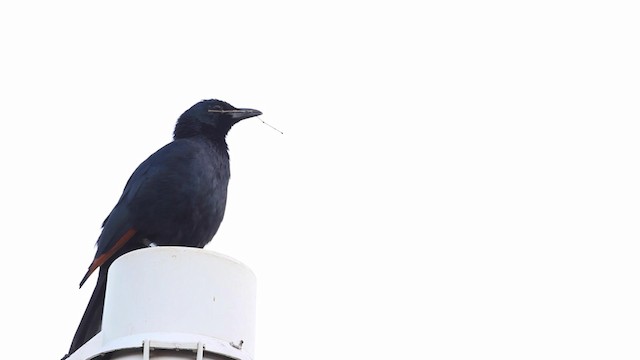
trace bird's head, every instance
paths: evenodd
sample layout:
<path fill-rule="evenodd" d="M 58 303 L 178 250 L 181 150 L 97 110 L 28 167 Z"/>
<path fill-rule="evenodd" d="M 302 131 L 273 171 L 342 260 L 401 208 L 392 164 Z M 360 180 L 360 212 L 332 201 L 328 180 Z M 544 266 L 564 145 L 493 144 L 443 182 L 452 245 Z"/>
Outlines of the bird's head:
<path fill-rule="evenodd" d="M 202 135 L 215 139 L 223 139 L 233 125 L 242 120 L 263 114 L 260 111 L 246 108 L 236 108 L 226 102 L 219 100 L 212 99 L 198 102 L 182 114 L 178 120 L 176 126 L 174 133 L 174 138 L 183 138 Z"/>

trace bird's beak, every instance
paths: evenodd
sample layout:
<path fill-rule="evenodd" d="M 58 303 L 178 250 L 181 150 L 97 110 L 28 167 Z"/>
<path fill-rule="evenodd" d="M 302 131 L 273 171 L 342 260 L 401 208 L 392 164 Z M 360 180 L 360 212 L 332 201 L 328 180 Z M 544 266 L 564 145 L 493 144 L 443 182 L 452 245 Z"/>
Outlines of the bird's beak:
<path fill-rule="evenodd" d="M 245 119 L 257 116 L 262 115 L 262 112 L 258 110 L 245 108 L 244 109 L 240 109 L 232 110 L 229 114 L 234 122 L 238 122 Z"/>

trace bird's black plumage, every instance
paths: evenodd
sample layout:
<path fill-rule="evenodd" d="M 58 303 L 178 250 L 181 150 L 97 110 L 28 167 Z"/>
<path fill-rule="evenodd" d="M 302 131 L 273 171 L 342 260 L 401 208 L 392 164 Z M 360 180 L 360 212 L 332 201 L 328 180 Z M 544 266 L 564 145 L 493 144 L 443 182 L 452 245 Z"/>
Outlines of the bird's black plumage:
<path fill-rule="evenodd" d="M 225 102 L 218 100 L 204 100 L 194 105 L 180 116 L 176 124 L 173 141 L 157 151 L 138 166 L 129 179 L 118 202 L 103 223 L 102 231 L 97 241 L 97 250 L 94 260 L 80 283 L 80 287 L 95 269 L 100 268 L 97 284 L 71 344 L 69 354 L 75 351 L 100 331 L 108 268 L 116 258 L 127 252 L 147 246 L 151 243 L 162 246 L 177 246 L 204 247 L 216 233 L 224 216 L 230 172 L 229 159 L 225 137 L 233 125 L 241 120 L 262 114 L 256 109 L 237 109 Z"/>

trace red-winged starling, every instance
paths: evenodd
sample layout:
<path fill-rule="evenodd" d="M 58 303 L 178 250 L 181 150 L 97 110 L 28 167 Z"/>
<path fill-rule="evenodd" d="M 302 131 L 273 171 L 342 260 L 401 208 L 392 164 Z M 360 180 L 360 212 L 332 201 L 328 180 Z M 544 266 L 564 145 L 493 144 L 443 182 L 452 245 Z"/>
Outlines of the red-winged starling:
<path fill-rule="evenodd" d="M 238 109 L 223 101 L 217 100 L 204 100 L 194 105 L 180 116 L 175 127 L 173 141 L 158 150 L 138 166 L 129 179 L 118 202 L 102 224 L 102 231 L 97 241 L 97 253 L 81 283 L 80 287 L 98 267 L 99 273 L 96 286 L 70 346 L 69 354 L 73 353 L 101 330 L 102 318 L 108 268 L 116 258 L 130 251 L 153 245 L 166 246 L 184 246 L 201 248 L 211 241 L 218 229 L 224 216 L 230 172 L 228 149 L 225 137 L 232 126 L 241 120 L 260 115 L 260 111 L 252 109 Z"/>

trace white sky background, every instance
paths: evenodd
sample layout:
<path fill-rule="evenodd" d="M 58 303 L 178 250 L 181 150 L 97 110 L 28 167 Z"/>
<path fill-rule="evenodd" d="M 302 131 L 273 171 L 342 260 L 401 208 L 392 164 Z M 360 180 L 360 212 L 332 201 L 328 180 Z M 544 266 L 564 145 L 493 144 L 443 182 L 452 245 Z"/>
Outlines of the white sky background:
<path fill-rule="evenodd" d="M 259 288 L 256 359 L 367 359 L 400 358 L 439 359 L 637 359 L 640 355 L 640 305 L 639 183 L 640 14 L 633 1 L 503 1 L 377 2 L 194 2 L 167 4 L 43 2 L 0 5 L 0 118 L 2 122 L 2 248 L 0 325 L 6 358 L 58 359 L 65 353 L 94 286 L 95 276 L 80 290 L 76 287 L 93 257 L 101 222 L 114 206 L 130 174 L 141 161 L 170 140 L 177 116 L 203 98 L 220 98 L 236 106 L 261 109 L 263 119 L 285 132 L 283 136 L 253 118 L 237 125 L 229 134 L 232 174 L 226 218 L 209 248 L 245 262 L 257 275 Z"/>

